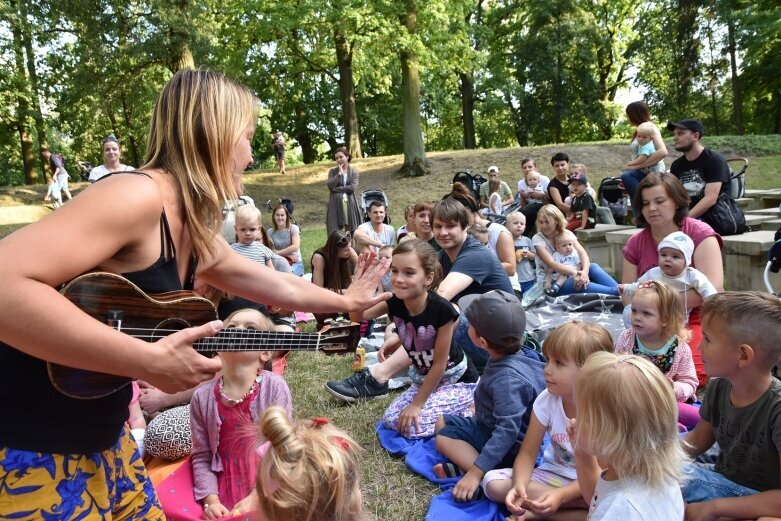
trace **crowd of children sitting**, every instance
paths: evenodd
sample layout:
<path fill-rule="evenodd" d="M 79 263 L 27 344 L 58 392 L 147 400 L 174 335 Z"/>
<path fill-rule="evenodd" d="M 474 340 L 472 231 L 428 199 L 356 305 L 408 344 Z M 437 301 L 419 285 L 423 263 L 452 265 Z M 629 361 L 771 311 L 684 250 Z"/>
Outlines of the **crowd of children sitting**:
<path fill-rule="evenodd" d="M 353 321 L 368 321 L 386 314 L 390 320 L 383 356 L 386 367 L 325 384 L 331 395 L 350 402 L 387 394 L 386 375 L 409 365 L 412 385 L 389 404 L 381 424 L 409 439 L 434 438 L 436 450 L 448 460 L 431 468 L 437 478 L 457 478 L 449 493 L 459 503 L 484 498 L 500 504 L 513 519 L 674 520 L 779 519 L 781 515 L 781 383 L 770 374 L 781 358 L 781 300 L 758 292 L 719 292 L 703 273 L 692 267 L 693 241 L 682 231 L 671 232 L 658 243 L 658 266 L 645 272 L 636 282 L 619 285 L 590 260 L 572 231 L 594 227 L 596 206 L 584 165 L 572 165 L 567 191 L 555 205 L 544 205 L 548 183 L 532 162 L 518 186 L 519 210 L 506 214 L 506 228 L 482 219 L 478 203 L 458 185 L 443 203 L 408 206 L 403 236 L 384 223 L 386 209 L 381 201 L 369 206 L 370 220 L 354 235 L 336 230 L 312 258 L 315 284 L 338 293 L 344 292 L 359 261 L 352 243 L 390 259 L 390 270 L 377 291 L 394 293 L 389 299 L 349 314 Z M 272 351 L 221 351 L 221 375 L 196 389 L 187 410 L 193 451 L 173 477 L 178 485 L 158 489 L 157 494 L 168 519 L 247 519 L 356 521 L 366 519 L 360 491 L 359 447 L 347 433 L 321 419 L 293 422 L 293 400 L 284 378 L 271 371 Z M 601 326 L 575 320 L 561 323 L 543 340 L 541 353 L 530 347 L 521 296 L 537 286 L 552 297 L 582 290 L 624 297 L 626 328 L 615 339 Z M 275 254 L 273 237 L 262 230 L 260 210 L 247 204 L 236 211 L 236 252 L 268 268 L 286 271 L 302 261 Z M 289 327 L 291 311 L 268 308 L 277 325 L 254 306 L 233 311 L 224 321 L 227 328 L 263 331 Z M 688 328 L 690 289 L 702 297 L 702 341 L 698 348 L 711 383 L 700 393 Z M 479 198 L 490 214 L 501 214 L 513 197 L 493 166 Z M 143 430 L 136 386 L 128 426 Z M 282 239 L 294 237 L 287 210 L 278 207 Z M 654 129 L 638 126 L 638 144 L 648 145 Z M 14 466 L 14 455 L 0 446 L 1 466 Z M 0 493 L 0 514 L 19 508 Z M 654 152 L 652 145 L 639 147 L 637 165 Z M 59 206 L 59 192 L 52 186 L 46 198 Z M 527 219 L 538 232 L 529 238 Z M 558 153 L 550 163 L 566 161 Z"/>
<path fill-rule="evenodd" d="M 628 301 L 627 328 L 614 340 L 602 326 L 575 320 L 562 323 L 545 338 L 540 354 L 526 345 L 525 312 L 518 297 L 503 288 L 455 296 L 438 288 L 444 274 L 439 262 L 452 248 L 443 229 L 462 226 L 461 204 L 448 202 L 420 207 L 420 223 L 430 223 L 446 249 L 439 253 L 427 242 L 410 236 L 395 247 L 383 247 L 391 257 L 389 277 L 381 289 L 393 291 L 391 299 L 349 316 L 358 321 L 390 316 L 389 336 L 397 341 L 406 364 L 411 365 L 412 386 L 393 400 L 382 418 L 383 425 L 409 439 L 436 437 L 435 449 L 449 460 L 431 469 L 438 478 L 458 478 L 450 493 L 457 502 L 485 498 L 500 504 L 516 521 L 556 515 L 556 519 L 774 519 L 781 511 L 781 384 L 769 372 L 781 356 L 776 339 L 781 333 L 781 300 L 755 292 L 717 293 L 705 276 L 690 267 L 693 247 L 688 236 L 676 231 L 659 243 L 659 266 L 634 283 L 617 287 Z M 190 405 L 193 448 L 189 467 L 194 497 L 158 492 L 169 519 L 243 518 L 258 512 L 270 519 L 357 520 L 367 519 L 360 502 L 358 448 L 347 434 L 317 419 L 310 424 L 291 423 L 291 396 L 283 379 L 263 368 L 273 353 L 223 353 L 223 377 L 197 390 Z M 698 382 L 688 341 L 686 304 L 678 296 L 692 288 L 704 297 L 702 357 L 711 380 L 699 407 Z M 524 235 L 525 215 L 517 211 L 507 216 L 523 291 L 535 283 L 533 242 Z M 574 235 L 560 224 L 552 261 L 582 271 Z M 256 310 L 243 309 L 226 319 L 229 327 L 270 330 L 274 325 Z M 454 340 L 454 332 L 465 324 L 471 343 L 488 355 L 476 365 L 469 353 Z M 544 268 L 544 282 L 558 292 L 570 275 Z M 252 237 L 256 216 L 237 218 L 237 238 Z M 328 382 L 330 394 L 349 401 L 371 397 L 371 393 L 348 397 L 341 382 Z M 250 425 L 259 423 L 264 444 L 258 450 L 248 444 L 253 438 Z M 469 231 L 478 244 L 488 242 L 487 231 L 473 225 Z M 541 213 L 537 223 L 543 234 L 550 229 L 545 222 L 556 208 Z M 716 457 L 697 458 L 714 446 L 718 448 Z M 377 383 L 369 372 L 356 381 Z"/>

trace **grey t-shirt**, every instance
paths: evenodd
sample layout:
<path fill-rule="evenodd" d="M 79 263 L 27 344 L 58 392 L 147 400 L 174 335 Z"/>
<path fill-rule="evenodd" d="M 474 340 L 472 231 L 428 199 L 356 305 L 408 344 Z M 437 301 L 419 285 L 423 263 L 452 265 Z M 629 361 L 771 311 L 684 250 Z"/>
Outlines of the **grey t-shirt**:
<path fill-rule="evenodd" d="M 523 283 L 534 280 L 536 279 L 533 263 L 528 259 L 523 259 L 516 263 L 516 273 L 519 283 Z M 515 251 L 521 250 L 532 251 L 532 253 L 536 253 L 533 245 L 531 239 L 525 236 L 521 236 L 520 238 L 514 240 L 514 247 Z"/>
<path fill-rule="evenodd" d="M 708 385 L 700 412 L 701 417 L 712 424 L 716 441 L 722 450 L 716 461 L 715 470 L 734 482 L 759 491 L 781 488 L 781 472 L 779 468 L 779 455 L 781 451 L 781 381 L 773 379 L 770 388 L 757 400 L 748 406 L 737 408 L 732 405 L 730 399 L 731 385 L 728 380 L 721 378 L 713 378 Z"/>

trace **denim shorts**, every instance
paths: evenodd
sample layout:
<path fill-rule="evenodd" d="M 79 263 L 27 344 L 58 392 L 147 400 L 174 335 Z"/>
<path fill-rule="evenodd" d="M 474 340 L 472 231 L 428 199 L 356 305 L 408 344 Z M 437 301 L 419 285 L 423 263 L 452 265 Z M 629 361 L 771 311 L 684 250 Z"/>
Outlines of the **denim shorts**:
<path fill-rule="evenodd" d="M 705 465 L 692 463 L 684 466 L 684 477 L 685 481 L 682 487 L 683 500 L 687 503 L 703 502 L 721 498 L 739 497 L 755 494 L 759 491 L 735 483 L 713 469 L 713 465 Z"/>
<path fill-rule="evenodd" d="M 445 426 L 436 434 L 449 438 L 466 442 L 470 445 L 479 453 L 491 437 L 492 431 L 485 426 L 480 424 L 475 417 L 463 417 L 445 414 L 443 418 L 445 422 Z M 498 464 L 495 468 L 512 467 L 520 445 L 516 443 Z"/>

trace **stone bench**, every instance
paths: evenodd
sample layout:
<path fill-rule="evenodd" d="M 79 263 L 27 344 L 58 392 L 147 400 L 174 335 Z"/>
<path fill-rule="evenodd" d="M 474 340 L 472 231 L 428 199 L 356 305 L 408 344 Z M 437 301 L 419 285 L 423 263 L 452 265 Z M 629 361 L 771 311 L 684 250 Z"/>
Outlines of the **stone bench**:
<path fill-rule="evenodd" d="M 751 198 L 755 200 L 755 202 L 751 204 L 752 208 L 764 209 L 765 208 L 777 208 L 781 202 L 781 189 L 760 190 L 752 189 L 750 190 L 746 189 L 744 195 L 745 198 Z"/>
<path fill-rule="evenodd" d="M 774 218 L 769 220 L 765 221 L 760 224 L 760 230 L 769 230 L 774 232 L 781 228 L 781 218 Z"/>
<path fill-rule="evenodd" d="M 634 228 L 629 226 L 612 224 L 597 224 L 595 228 L 575 231 L 578 240 L 587 252 L 591 262 L 598 264 L 609 273 L 614 272 L 610 254 L 610 247 L 605 238 L 607 233 L 615 231 Z"/>
<path fill-rule="evenodd" d="M 761 230 L 734 236 L 723 237 L 724 246 L 722 252 L 725 270 L 725 289 L 737 291 L 750 290 L 767 291 L 763 277 L 766 264 L 768 251 L 774 242 L 774 231 L 766 230 Z M 777 274 L 771 274 L 771 282 L 777 288 L 781 288 L 781 277 Z"/>
<path fill-rule="evenodd" d="M 754 209 L 744 212 L 745 215 L 769 215 L 775 218 L 781 217 L 781 213 L 777 207 L 773 208 Z"/>
<path fill-rule="evenodd" d="M 767 221 L 773 220 L 774 216 L 770 214 L 752 213 L 745 213 L 744 215 L 749 231 L 754 231 L 762 228 L 762 224 Z"/>
<path fill-rule="evenodd" d="M 623 263 L 624 259 L 622 253 L 623 248 L 631 237 L 642 230 L 639 228 L 627 228 L 622 230 L 612 231 L 605 234 L 605 239 L 608 244 L 610 264 L 612 271 L 608 272 L 620 283 L 623 269 Z"/>

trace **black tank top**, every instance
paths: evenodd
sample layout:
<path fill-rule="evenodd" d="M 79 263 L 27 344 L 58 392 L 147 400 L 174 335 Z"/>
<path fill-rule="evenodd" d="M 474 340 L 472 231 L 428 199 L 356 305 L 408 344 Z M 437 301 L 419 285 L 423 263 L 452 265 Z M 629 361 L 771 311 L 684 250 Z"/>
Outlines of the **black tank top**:
<path fill-rule="evenodd" d="M 128 407 L 133 393 L 130 385 L 106 397 L 87 400 L 71 398 L 57 391 L 50 382 L 45 362 L 0 342 L 0 442 L 0 446 L 45 453 L 76 454 L 88 454 L 108 449 L 116 443 L 122 428 L 128 417 Z M 148 294 L 192 288 L 197 260 L 192 258 L 184 288 L 179 278 L 175 248 L 164 210 L 160 218 L 161 254 L 157 261 L 144 270 L 121 274 Z M 137 172 L 124 172 L 139 175 L 147 175 Z"/>

